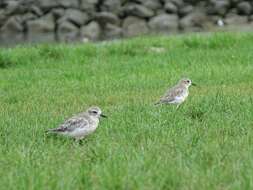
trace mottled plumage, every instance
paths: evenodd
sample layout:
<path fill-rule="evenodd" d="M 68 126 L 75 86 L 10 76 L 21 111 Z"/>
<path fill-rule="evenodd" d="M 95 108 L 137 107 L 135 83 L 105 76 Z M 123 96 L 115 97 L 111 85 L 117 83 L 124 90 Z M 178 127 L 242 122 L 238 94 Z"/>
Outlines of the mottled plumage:
<path fill-rule="evenodd" d="M 189 94 L 188 88 L 192 85 L 196 85 L 192 83 L 190 79 L 181 79 L 177 85 L 173 87 L 166 91 L 166 92 L 155 105 L 162 104 L 176 104 L 178 108 L 179 106 L 179 105 L 185 101 Z"/>
<path fill-rule="evenodd" d="M 58 127 L 53 129 L 49 129 L 48 132 L 53 133 L 55 133 L 71 137 L 75 138 L 77 140 L 83 139 L 86 136 L 94 132 L 98 126 L 100 117 L 105 117 L 107 116 L 103 115 L 101 109 L 97 107 L 91 107 L 85 112 L 83 112 L 68 119 L 62 124 Z"/>

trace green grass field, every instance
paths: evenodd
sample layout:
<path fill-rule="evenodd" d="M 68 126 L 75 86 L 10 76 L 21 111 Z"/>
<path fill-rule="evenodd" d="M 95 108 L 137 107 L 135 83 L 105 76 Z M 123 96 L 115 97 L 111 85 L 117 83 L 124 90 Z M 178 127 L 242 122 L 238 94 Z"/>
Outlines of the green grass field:
<path fill-rule="evenodd" d="M 253 189 L 253 34 L 222 33 L 218 34 L 180 35 L 172 37 L 145 37 L 107 43 L 72 45 L 43 45 L 0 49 L 0 188 L 6 190 L 52 189 L 56 190 L 91 189 L 101 190 L 136 189 L 148 190 L 169 189 L 199 190 L 214 189 Z M 110 118 L 102 120 L 97 131 L 79 144 L 70 139 L 46 135 L 45 130 L 56 126 L 73 114 L 83 111 L 91 105 L 99 105 Z M 190 88 L 190 96 L 180 109 L 176 110 L 174 106 L 162 106 L 158 107 L 152 106 L 168 87 L 176 83 L 180 78 L 186 76 L 190 78 L 199 86 Z"/>

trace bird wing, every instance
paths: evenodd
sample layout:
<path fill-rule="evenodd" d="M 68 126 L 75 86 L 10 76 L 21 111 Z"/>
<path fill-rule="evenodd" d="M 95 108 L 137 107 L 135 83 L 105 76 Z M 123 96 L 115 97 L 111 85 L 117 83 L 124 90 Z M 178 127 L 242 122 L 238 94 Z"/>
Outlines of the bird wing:
<path fill-rule="evenodd" d="M 184 89 L 181 88 L 176 86 L 177 87 L 174 87 L 168 90 L 165 94 L 161 99 L 161 102 L 171 102 L 178 98 L 183 94 L 184 90 Z"/>
<path fill-rule="evenodd" d="M 89 123 L 88 120 L 83 117 L 73 117 L 67 120 L 57 128 L 51 130 L 51 131 L 58 132 L 70 132 L 78 128 L 87 128 L 89 127 Z"/>

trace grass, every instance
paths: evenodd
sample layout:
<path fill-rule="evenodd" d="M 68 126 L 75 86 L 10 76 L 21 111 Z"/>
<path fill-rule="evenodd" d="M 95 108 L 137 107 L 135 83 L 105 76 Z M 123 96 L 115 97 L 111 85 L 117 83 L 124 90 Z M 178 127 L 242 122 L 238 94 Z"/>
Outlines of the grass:
<path fill-rule="evenodd" d="M 213 189 L 253 189 L 253 53 L 253 35 L 244 33 L 216 33 L 203 35 L 186 35 L 170 37 L 142 37 L 129 40 L 106 43 L 75 45 L 40 45 L 0 50 L 0 171 L 0 189 L 55 189 L 161 189 L 190 189 L 194 190 Z M 70 139 L 48 136 L 43 132 L 47 129 L 55 127 L 72 114 L 84 111 L 89 105 L 99 105 L 110 118 L 102 121 L 97 131 L 86 139 L 78 145 Z M 172 106 L 154 107 L 153 103 L 161 96 L 168 87 L 174 84 L 183 76 L 189 76 L 199 86 L 190 88 L 190 96 L 178 111 Z M 158 48 L 163 51 L 154 51 L 150 48 Z"/>

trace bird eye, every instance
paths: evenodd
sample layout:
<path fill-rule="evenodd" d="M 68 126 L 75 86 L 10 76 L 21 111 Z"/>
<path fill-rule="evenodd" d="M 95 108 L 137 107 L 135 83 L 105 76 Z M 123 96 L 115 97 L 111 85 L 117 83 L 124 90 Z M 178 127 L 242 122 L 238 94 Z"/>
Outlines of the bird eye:
<path fill-rule="evenodd" d="M 190 80 L 187 80 L 187 83 L 190 83 Z"/>
<path fill-rule="evenodd" d="M 91 112 L 97 114 L 99 112 L 95 111 L 93 111 Z"/>

